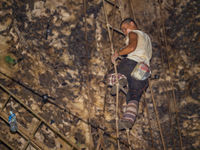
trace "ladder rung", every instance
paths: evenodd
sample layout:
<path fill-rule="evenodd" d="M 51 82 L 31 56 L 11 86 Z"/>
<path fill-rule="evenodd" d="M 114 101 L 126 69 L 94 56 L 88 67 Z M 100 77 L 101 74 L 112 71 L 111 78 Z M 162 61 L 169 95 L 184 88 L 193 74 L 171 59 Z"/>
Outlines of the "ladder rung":
<path fill-rule="evenodd" d="M 124 33 L 119 29 L 113 27 L 109 24 L 108 23 L 109 28 L 113 29 L 114 32 L 115 30 L 115 32 L 124 36 Z M 104 20 L 100 19 L 97 20 L 100 21 L 102 23 L 106 25 L 106 22 Z"/>
<path fill-rule="evenodd" d="M 111 5 L 117 8 L 119 8 L 119 6 L 111 1 L 110 0 L 106 0 L 104 1 Z"/>

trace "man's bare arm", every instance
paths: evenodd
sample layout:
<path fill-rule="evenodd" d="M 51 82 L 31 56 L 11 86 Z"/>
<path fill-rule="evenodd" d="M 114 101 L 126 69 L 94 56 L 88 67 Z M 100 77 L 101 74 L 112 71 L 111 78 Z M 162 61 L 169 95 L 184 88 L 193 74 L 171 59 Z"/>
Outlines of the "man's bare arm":
<path fill-rule="evenodd" d="M 137 43 L 138 39 L 137 41 L 138 37 L 137 34 L 133 32 L 130 32 L 129 35 L 129 44 L 124 48 L 117 53 L 120 55 L 126 55 L 132 52 L 136 49 Z"/>

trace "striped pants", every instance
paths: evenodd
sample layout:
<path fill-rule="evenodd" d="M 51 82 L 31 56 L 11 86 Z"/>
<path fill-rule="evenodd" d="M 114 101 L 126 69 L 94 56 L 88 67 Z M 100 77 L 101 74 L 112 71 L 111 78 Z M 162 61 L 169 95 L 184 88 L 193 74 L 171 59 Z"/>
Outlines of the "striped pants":
<path fill-rule="evenodd" d="M 125 108 L 125 113 L 124 111 L 123 118 L 121 119 L 129 121 L 133 124 L 135 121 L 138 111 L 138 104 L 139 106 L 138 101 L 134 100 L 130 100 L 132 101 L 129 101 Z"/>
<path fill-rule="evenodd" d="M 138 63 L 134 61 L 126 58 L 124 59 L 123 59 L 117 67 L 117 69 L 118 73 L 123 75 L 127 78 L 128 83 L 128 87 L 129 87 L 126 99 L 127 104 L 125 114 L 124 112 L 123 119 L 124 119 L 128 120 L 132 122 L 134 122 L 137 114 L 138 108 L 138 104 L 143 93 L 146 89 L 148 86 L 148 80 L 137 80 L 132 77 L 131 78 L 131 73 L 137 64 Z M 111 69 L 110 73 L 114 73 L 113 69 L 112 71 Z M 119 76 L 122 77 L 121 75 Z"/>

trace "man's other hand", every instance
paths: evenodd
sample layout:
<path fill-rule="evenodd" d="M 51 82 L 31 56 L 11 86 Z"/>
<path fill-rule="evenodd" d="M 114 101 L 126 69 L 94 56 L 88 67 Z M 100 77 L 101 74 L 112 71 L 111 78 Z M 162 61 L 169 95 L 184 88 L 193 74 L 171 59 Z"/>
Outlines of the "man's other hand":
<path fill-rule="evenodd" d="M 112 56 L 111 59 L 113 64 L 114 64 L 116 60 L 119 56 L 119 54 L 116 50 L 115 52 Z"/>

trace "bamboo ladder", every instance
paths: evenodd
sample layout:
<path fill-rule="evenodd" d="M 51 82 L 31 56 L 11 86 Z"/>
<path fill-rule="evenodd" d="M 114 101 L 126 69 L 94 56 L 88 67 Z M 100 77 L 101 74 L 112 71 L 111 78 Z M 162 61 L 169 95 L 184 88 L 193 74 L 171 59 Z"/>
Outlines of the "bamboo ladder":
<path fill-rule="evenodd" d="M 170 80 L 170 83 L 173 90 L 172 89 L 173 103 L 175 108 L 176 118 L 178 130 L 180 146 L 181 150 L 183 149 L 183 145 L 182 140 L 181 132 L 179 120 L 178 111 L 176 100 L 175 92 L 174 87 L 173 78 L 172 78 L 173 76 L 172 69 L 171 65 L 169 61 L 169 56 L 168 54 L 169 48 L 166 36 L 166 30 L 163 18 L 162 15 L 163 17 L 163 8 L 161 2 L 162 1 L 158 1 L 160 10 L 160 14 L 162 27 L 163 31 L 162 29 L 162 36 L 164 39 L 165 48 L 166 48 L 168 67 L 169 71 L 170 74 L 169 74 L 172 80 Z"/>
<path fill-rule="evenodd" d="M 116 121 L 116 134 L 118 141 L 117 139 L 118 149 L 120 149 L 119 136 L 118 126 L 118 122 L 119 118 L 118 119 L 119 107 L 119 85 L 118 78 L 116 78 L 117 83 L 116 94 L 116 115 L 115 113 Z M 111 50 L 111 54 L 114 54 L 113 43 L 112 39 L 113 41 L 112 35 L 110 29 L 111 27 L 112 31 L 112 34 L 115 29 L 115 28 L 112 27 L 109 22 L 108 19 L 107 13 L 105 7 L 105 0 L 103 0 L 104 15 L 105 15 L 107 29 L 109 37 Z M 120 12 L 122 20 L 125 19 L 123 15 L 122 14 L 123 9 L 122 8 L 122 4 L 120 3 L 123 3 L 119 0 L 119 6 L 116 5 L 116 0 L 115 0 L 115 4 L 114 4 L 111 2 L 107 0 L 106 1 L 116 8 L 118 8 Z M 129 135 L 129 129 L 126 130 L 127 136 L 129 149 L 131 150 L 131 145 Z M 116 63 L 114 63 L 115 76 L 116 75 L 117 77 L 117 70 Z M 121 31 L 115 30 L 119 33 L 121 33 Z"/>
<path fill-rule="evenodd" d="M 27 132 L 27 130 L 19 124 L 18 125 L 18 129 L 17 133 L 27 141 L 23 148 L 23 150 L 25 150 L 27 149 L 29 145 L 31 145 L 38 150 L 48 150 L 48 147 L 45 145 L 40 141 L 35 139 L 35 137 L 34 137 L 38 130 L 41 126 L 43 124 L 45 125 L 66 143 L 72 147 L 72 149 L 80 150 L 78 149 L 80 149 L 78 145 L 74 144 L 69 138 L 67 138 L 56 129 L 49 123 L 43 119 L 40 115 L 35 112 L 30 108 L 21 100 L 11 92 L 4 86 L 1 83 L 0 85 L 0 89 L 8 95 L 9 95 L 9 98 L 4 102 L 0 111 L 0 118 L 3 119 L 8 125 L 8 116 L 3 110 L 11 99 L 11 98 L 22 106 L 25 110 L 32 114 L 36 119 L 37 117 L 38 122 L 33 129 L 31 133 Z M 13 147 L 0 136 L 0 141 L 1 141 L 11 149 L 13 150 L 17 149 Z"/>
<path fill-rule="evenodd" d="M 119 85 L 118 78 L 116 78 L 116 83 L 117 81 L 116 86 L 116 111 L 115 115 L 116 119 L 116 134 L 117 140 L 118 150 L 120 150 L 119 136 L 118 123 L 118 118 L 119 120 L 118 115 L 118 113 L 119 109 L 118 111 L 119 99 L 119 91 L 118 93 Z M 110 29 L 110 25 L 108 19 L 107 12 L 105 6 L 105 0 L 103 0 L 103 4 L 104 14 L 105 16 L 107 29 L 109 37 L 110 42 L 111 54 L 114 54 L 114 50 L 113 46 L 112 37 Z M 114 69 L 116 77 L 117 77 L 117 69 L 115 61 L 114 63 Z"/>
<path fill-rule="evenodd" d="M 160 133 L 162 143 L 164 150 L 166 150 L 166 148 L 163 134 L 162 129 L 160 123 L 159 117 L 156 104 L 153 94 L 151 85 L 150 80 L 148 80 L 150 85 L 151 93 L 153 102 L 154 110 L 156 114 L 157 125 L 158 125 Z M 111 44 L 111 49 L 113 54 L 114 53 L 112 39 L 112 37 L 110 37 L 110 30 L 109 28 L 110 26 L 108 22 L 107 16 L 104 17 L 106 17 L 107 29 L 108 31 Z M 128 141 L 129 145 L 129 149 L 131 149 L 130 144 L 129 134 L 129 130 L 126 130 Z M 134 13 L 132 1 L 129 1 L 131 5 L 131 9 L 134 17 L 135 20 L 136 18 Z M 151 138 L 152 136 L 151 125 L 150 123 L 149 116 L 148 114 L 148 119 L 149 121 L 148 121 L 150 128 Z M 118 106 L 118 97 L 116 97 L 116 106 Z M 122 7 L 120 6 L 122 5 L 119 6 L 120 12 L 123 11 Z M 148 109 L 146 104 L 147 113 L 148 113 Z M 118 120 L 118 116 L 117 114 L 116 120 Z M 118 107 L 116 109 L 117 111 L 115 112 L 118 112 Z M 118 136 L 118 129 L 117 131 L 117 138 Z M 122 15 L 121 13 L 121 18 L 123 18 L 124 19 Z M 152 139 L 152 145 L 153 143 L 153 137 Z M 104 9 L 105 13 L 106 15 L 106 12 Z M 122 2 L 120 1 L 119 1 L 120 3 Z M 118 125 L 117 122 L 116 125 Z M 105 4 L 104 7 L 105 9 Z M 118 90 L 117 91 L 118 93 Z"/>

